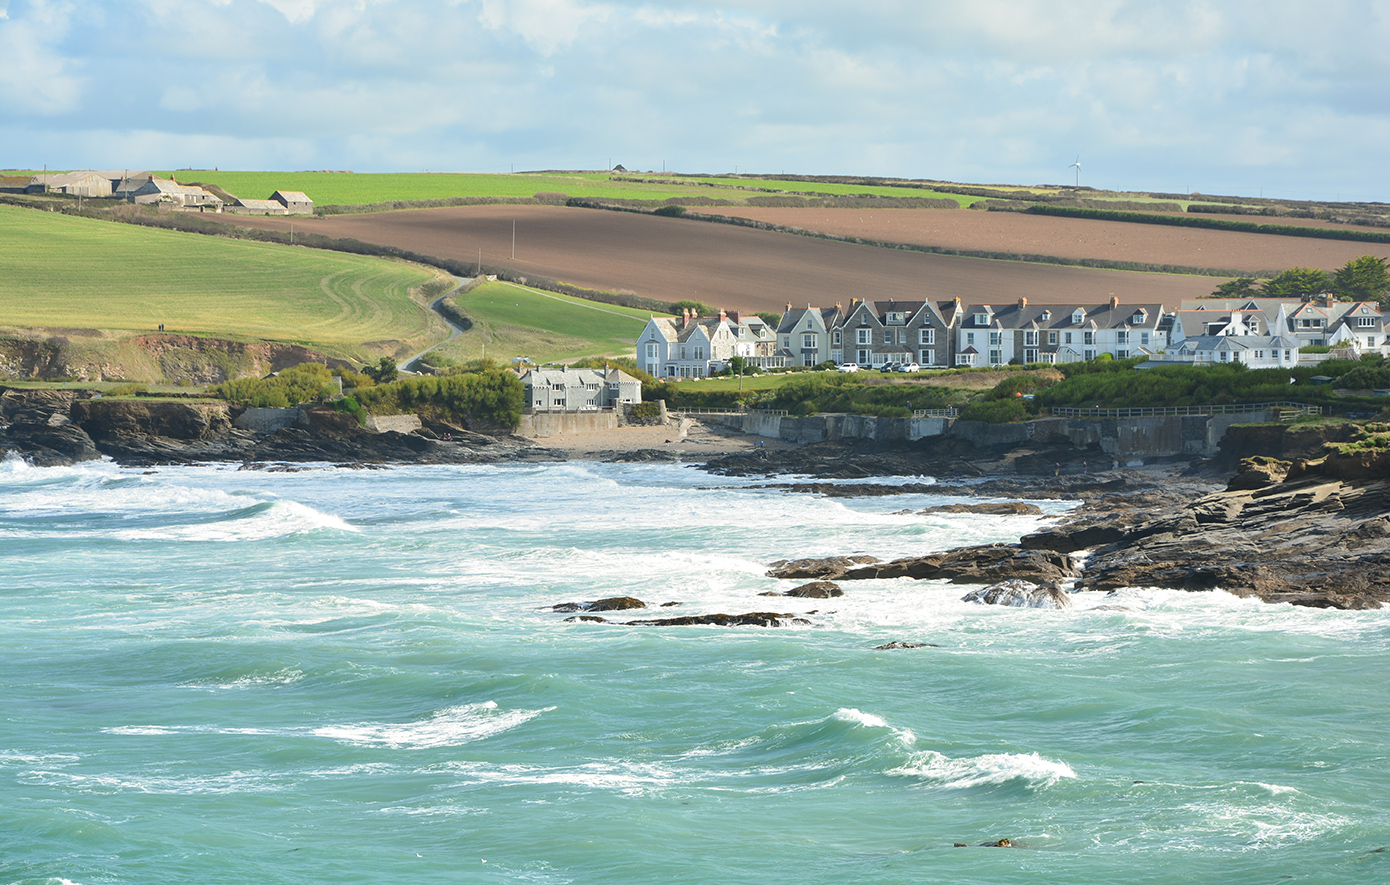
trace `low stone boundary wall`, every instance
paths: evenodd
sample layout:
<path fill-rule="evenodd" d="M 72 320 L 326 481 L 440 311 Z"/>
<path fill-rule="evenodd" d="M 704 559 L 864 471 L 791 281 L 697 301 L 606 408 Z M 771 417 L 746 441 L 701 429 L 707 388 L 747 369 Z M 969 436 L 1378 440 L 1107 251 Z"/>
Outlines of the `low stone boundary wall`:
<path fill-rule="evenodd" d="M 296 408 L 248 408 L 232 422 L 240 429 L 263 433 L 272 433 L 296 425 L 299 419 L 300 409 Z"/>
<path fill-rule="evenodd" d="M 619 425 L 619 415 L 614 411 L 598 411 L 594 412 L 536 412 L 522 415 L 516 434 L 527 438 L 545 438 L 563 434 L 610 430 L 616 429 Z"/>
<path fill-rule="evenodd" d="M 405 434 L 412 433 L 422 428 L 422 422 L 416 414 L 405 414 L 407 415 L 369 416 L 366 420 L 366 428 L 374 432 L 381 433 L 393 431 Z"/>

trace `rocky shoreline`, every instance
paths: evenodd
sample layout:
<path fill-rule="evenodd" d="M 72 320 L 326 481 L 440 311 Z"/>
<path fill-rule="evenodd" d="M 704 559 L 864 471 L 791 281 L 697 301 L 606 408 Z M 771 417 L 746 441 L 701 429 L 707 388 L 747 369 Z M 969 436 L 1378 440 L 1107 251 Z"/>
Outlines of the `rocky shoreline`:
<path fill-rule="evenodd" d="M 1226 488 L 1230 467 L 1200 461 L 1114 471 L 1097 452 L 1011 448 L 1000 451 L 944 451 L 939 444 L 890 446 L 823 443 L 793 448 L 748 446 L 742 452 L 701 454 L 649 447 L 589 453 L 608 461 L 699 460 L 715 474 L 768 477 L 771 481 L 754 487 L 836 497 L 886 496 L 913 493 L 997 499 L 943 508 L 948 511 L 1001 514 L 1034 512 L 1022 499 L 1051 498 L 1082 501 L 1073 515 L 1014 544 L 962 548 L 886 563 L 843 558 L 775 563 L 771 576 L 827 582 L 902 577 L 991 585 L 1023 580 L 1047 595 L 1065 582 L 1078 590 L 1107 591 L 1136 586 L 1194 590 L 1222 589 L 1240 596 L 1313 607 L 1369 610 L 1390 603 L 1390 460 L 1373 455 L 1290 461 L 1246 457 Z M 70 391 L 0 389 L 0 454 L 15 454 L 40 467 L 106 457 L 133 467 L 236 461 L 251 469 L 312 462 L 361 467 L 391 464 L 453 464 L 564 460 L 567 454 L 516 436 L 491 436 L 446 424 L 428 424 L 416 433 L 368 432 L 347 415 L 326 409 L 308 411 L 307 425 L 263 434 L 235 428 L 226 410 L 175 401 L 141 402 L 101 400 Z M 1288 456 L 1295 433 L 1302 433 L 1305 450 L 1327 432 L 1260 434 L 1255 444 Z M 902 484 L 855 481 L 886 476 L 904 477 Z"/>

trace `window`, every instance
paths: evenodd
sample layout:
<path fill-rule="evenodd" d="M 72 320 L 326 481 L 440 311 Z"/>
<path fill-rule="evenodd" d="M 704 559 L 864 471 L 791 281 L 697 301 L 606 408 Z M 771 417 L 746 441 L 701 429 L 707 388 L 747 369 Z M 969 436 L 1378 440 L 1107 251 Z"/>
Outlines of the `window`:
<path fill-rule="evenodd" d="M 657 359 L 657 344 L 654 342 L 649 342 L 646 346 L 646 355 L 649 361 Z"/>
<path fill-rule="evenodd" d="M 969 354 L 958 354 L 956 358 L 956 365 L 973 365 L 973 355 Z"/>
<path fill-rule="evenodd" d="M 1357 323 L 1359 327 L 1373 327 L 1375 323 L 1375 317 L 1364 316 L 1362 317 L 1358 317 Z"/>
<path fill-rule="evenodd" d="M 1254 351 L 1254 355 L 1255 359 L 1260 360 L 1264 359 L 1264 352 L 1261 348 Z"/>
<path fill-rule="evenodd" d="M 892 325 L 903 325 L 905 322 L 905 314 L 901 312 L 891 312 L 886 314 L 886 323 Z"/>
<path fill-rule="evenodd" d="M 935 352 L 934 350 L 924 349 L 920 351 L 919 359 L 919 363 L 924 366 L 934 365 Z"/>
<path fill-rule="evenodd" d="M 1145 331 L 1141 333 L 1141 345 L 1147 347 L 1150 343 L 1151 340 L 1150 333 L 1151 332 Z"/>
<path fill-rule="evenodd" d="M 1036 346 L 1037 342 L 1037 332 L 1033 330 L 1024 331 L 1024 346 Z"/>
<path fill-rule="evenodd" d="M 856 343 L 862 345 L 866 345 L 871 343 L 871 330 L 867 328 L 859 328 L 857 331 L 857 338 Z"/>
<path fill-rule="evenodd" d="M 935 343 L 934 338 L 934 328 L 924 328 L 919 330 L 919 343 L 925 345 L 931 345 Z"/>
<path fill-rule="evenodd" d="M 1287 361 L 1292 359 L 1292 351 L 1287 348 L 1284 352 L 1284 359 Z"/>
<path fill-rule="evenodd" d="M 1125 330 L 1117 330 L 1117 344 L 1124 344 L 1128 343 L 1128 332 Z"/>
<path fill-rule="evenodd" d="M 816 336 L 812 333 L 807 333 L 803 335 L 802 347 L 805 349 L 814 349 L 816 346 Z"/>
<path fill-rule="evenodd" d="M 972 332 L 967 332 L 966 335 L 966 342 L 967 346 L 973 346 L 975 343 L 975 334 Z"/>
<path fill-rule="evenodd" d="M 1092 345 L 1095 343 L 1094 336 L 1094 332 L 1088 331 L 1083 333 L 1083 344 L 1088 345 Z"/>
<path fill-rule="evenodd" d="M 998 349 L 991 349 L 989 352 L 989 361 L 991 365 L 1002 365 L 1001 351 Z"/>
<path fill-rule="evenodd" d="M 837 330 L 833 333 L 832 340 L 834 346 L 841 346 L 842 344 L 841 332 Z"/>
<path fill-rule="evenodd" d="M 869 349 L 859 349 L 857 352 L 857 357 L 856 362 L 861 365 L 869 365 L 871 356 Z"/>
<path fill-rule="evenodd" d="M 894 333 L 892 329 L 886 329 L 883 334 L 883 343 L 886 345 L 890 345 L 893 343 Z"/>
<path fill-rule="evenodd" d="M 1047 340 L 1049 345 L 1054 346 L 1058 344 L 1058 333 L 1055 331 L 1049 331 Z"/>
<path fill-rule="evenodd" d="M 905 345 L 909 343 L 908 339 L 909 333 L 907 329 L 901 329 L 898 336 L 899 344 Z"/>
<path fill-rule="evenodd" d="M 990 346 L 995 347 L 999 346 L 1001 343 L 1001 333 L 996 331 L 989 333 L 989 342 Z"/>
<path fill-rule="evenodd" d="M 1073 343 L 1073 332 L 1065 332 L 1064 335 L 1064 343 L 1069 345 Z"/>
<path fill-rule="evenodd" d="M 1116 358 L 1122 360 L 1128 358 L 1129 354 L 1128 350 L 1124 349 L 1118 349 L 1116 353 Z"/>
<path fill-rule="evenodd" d="M 1038 362 L 1038 351 L 1035 349 L 1026 349 L 1024 353 L 1024 362 L 1029 364 Z"/>
<path fill-rule="evenodd" d="M 694 349 L 694 359 L 699 360 L 704 359 L 704 348 L 701 346 L 696 346 Z"/>
<path fill-rule="evenodd" d="M 975 326 L 984 326 L 988 324 L 989 318 L 987 313 L 978 313 L 974 315 Z"/>
<path fill-rule="evenodd" d="M 790 349 L 791 345 L 790 343 L 791 339 L 789 335 L 787 336 L 783 336 L 782 342 L 782 346 L 787 349 Z"/>
<path fill-rule="evenodd" d="M 1095 358 L 1096 350 L 1088 348 L 1083 351 L 1083 359 L 1088 360 L 1092 360 Z"/>

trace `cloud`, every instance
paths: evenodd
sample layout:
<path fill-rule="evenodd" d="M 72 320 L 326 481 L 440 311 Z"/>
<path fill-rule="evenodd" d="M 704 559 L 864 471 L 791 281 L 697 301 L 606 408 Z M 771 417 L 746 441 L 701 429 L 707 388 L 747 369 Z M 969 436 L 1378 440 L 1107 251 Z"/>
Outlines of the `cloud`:
<path fill-rule="evenodd" d="M 1164 5 L 1128 0 L 976 0 L 869 0 L 855 5 L 809 0 L 733 0 L 715 6 L 689 0 L 126 0 L 0 0 L 0 119 L 7 120 L 9 165 L 23 165 L 63 143 L 71 166 L 109 166 L 99 147 L 130 127 L 151 151 L 224 151 L 207 165 L 295 164 L 327 168 L 398 169 L 599 168 L 611 156 L 631 167 L 830 172 L 1035 183 L 1070 180 L 1066 166 L 1080 152 L 1093 185 L 1164 189 L 1281 186 L 1310 195 L 1353 191 L 1390 198 L 1390 184 L 1378 161 L 1390 115 L 1382 88 L 1390 78 L 1390 1 L 1329 0 L 1315 7 L 1286 0 L 1188 0 Z"/>

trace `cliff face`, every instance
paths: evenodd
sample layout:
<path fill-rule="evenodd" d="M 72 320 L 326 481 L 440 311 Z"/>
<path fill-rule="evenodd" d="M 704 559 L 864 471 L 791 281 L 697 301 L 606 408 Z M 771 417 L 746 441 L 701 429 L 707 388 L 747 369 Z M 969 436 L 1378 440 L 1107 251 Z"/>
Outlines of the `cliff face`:
<path fill-rule="evenodd" d="M 231 420 L 226 403 L 145 402 L 122 400 L 88 399 L 73 402 L 70 408 L 70 419 L 95 440 L 108 440 L 120 437 L 160 437 L 183 441 L 202 440 L 231 430 Z"/>
<path fill-rule="evenodd" d="M 245 376 L 260 376 L 306 362 L 346 365 L 299 345 L 268 342 L 245 342 L 175 334 L 155 333 L 118 339 L 90 329 L 75 329 L 48 337 L 0 336 L 0 377 L 45 380 L 179 382 L 210 384 Z"/>

